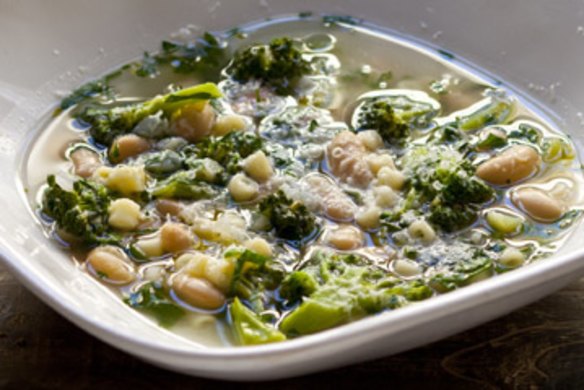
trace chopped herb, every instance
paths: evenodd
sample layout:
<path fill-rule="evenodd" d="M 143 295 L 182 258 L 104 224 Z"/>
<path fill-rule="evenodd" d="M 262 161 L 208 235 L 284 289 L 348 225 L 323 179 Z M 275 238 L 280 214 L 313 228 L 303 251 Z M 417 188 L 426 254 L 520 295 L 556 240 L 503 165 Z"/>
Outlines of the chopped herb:
<path fill-rule="evenodd" d="M 437 52 L 443 57 L 449 60 L 451 60 L 455 59 L 455 55 L 452 53 L 443 49 L 438 49 Z"/>
<path fill-rule="evenodd" d="M 324 15 L 322 21 L 323 19 L 323 23 L 327 24 L 336 25 L 342 25 L 342 24 L 354 26 L 361 24 L 361 21 L 355 18 L 350 16 L 332 15 Z"/>

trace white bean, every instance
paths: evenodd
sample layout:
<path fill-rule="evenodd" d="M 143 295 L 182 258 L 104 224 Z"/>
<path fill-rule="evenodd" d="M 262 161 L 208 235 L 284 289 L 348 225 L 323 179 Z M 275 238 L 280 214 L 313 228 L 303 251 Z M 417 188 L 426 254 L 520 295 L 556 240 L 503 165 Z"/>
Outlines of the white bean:
<path fill-rule="evenodd" d="M 70 156 L 69 156 L 74 166 L 74 171 L 76 175 L 86 178 L 91 177 L 95 170 L 101 166 L 102 162 L 100 157 L 98 153 L 88 148 L 84 147 L 79 147 L 71 152 Z"/>
<path fill-rule="evenodd" d="M 128 135 L 123 135 L 115 139 L 109 151 L 109 158 L 113 163 L 118 163 L 128 158 L 136 156 L 150 149 L 150 143 L 146 139 L 134 134 L 126 134 Z"/>
<path fill-rule="evenodd" d="M 478 177 L 490 183 L 497 185 L 511 185 L 529 177 L 537 172 L 541 163 L 541 159 L 538 153 L 534 148 L 524 145 L 514 145 L 499 155 L 488 160 L 480 165 L 477 169 L 476 173 Z"/>
<path fill-rule="evenodd" d="M 208 281 L 204 279 L 193 277 L 183 274 L 177 274 L 172 280 L 172 287 L 177 296 L 189 304 L 196 307 L 208 310 L 215 310 L 221 308 L 225 303 L 225 296 Z"/>
<path fill-rule="evenodd" d="M 183 206 L 180 202 L 168 199 L 157 199 L 156 202 L 156 209 L 159 214 L 164 217 L 168 215 L 174 216 L 178 216 L 181 212 L 183 210 Z"/>
<path fill-rule="evenodd" d="M 113 246 L 101 246 L 94 249 L 88 254 L 87 261 L 95 272 L 97 276 L 110 283 L 117 284 L 127 284 L 135 280 L 135 274 L 132 267 L 127 260 L 127 257 L 121 249 Z"/>
<path fill-rule="evenodd" d="M 195 242 L 194 236 L 193 235 L 187 226 L 179 223 L 167 222 L 160 230 L 160 236 L 162 248 L 166 252 L 180 252 L 192 248 Z"/>
<path fill-rule="evenodd" d="M 511 197 L 514 204 L 535 220 L 549 223 L 558 220 L 563 214 L 563 208 L 558 201 L 541 190 L 534 188 L 522 188 L 513 192 Z"/>
<path fill-rule="evenodd" d="M 356 249 L 364 245 L 364 239 L 361 230 L 353 226 L 347 225 L 345 226 L 341 226 L 329 232 L 327 235 L 326 241 L 332 246 L 338 249 L 343 250 L 351 250 Z"/>

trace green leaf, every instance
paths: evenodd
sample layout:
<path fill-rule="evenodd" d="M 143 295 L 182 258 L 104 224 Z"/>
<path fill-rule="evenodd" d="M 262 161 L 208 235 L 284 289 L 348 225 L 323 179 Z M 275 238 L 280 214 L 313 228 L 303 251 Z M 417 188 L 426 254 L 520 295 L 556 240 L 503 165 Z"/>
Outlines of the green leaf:
<path fill-rule="evenodd" d="M 187 171 L 179 171 L 166 179 L 158 183 L 151 191 L 152 196 L 156 198 L 174 198 L 194 200 L 207 199 L 211 198 L 217 195 L 217 191 L 212 185 L 200 180 L 197 176 L 197 171 L 193 170 Z"/>
<path fill-rule="evenodd" d="M 168 298 L 162 287 L 154 283 L 148 283 L 143 286 L 124 300 L 130 306 L 138 310 L 143 311 L 155 317 L 161 326 L 169 328 L 173 325 L 185 315 L 185 311 Z"/>

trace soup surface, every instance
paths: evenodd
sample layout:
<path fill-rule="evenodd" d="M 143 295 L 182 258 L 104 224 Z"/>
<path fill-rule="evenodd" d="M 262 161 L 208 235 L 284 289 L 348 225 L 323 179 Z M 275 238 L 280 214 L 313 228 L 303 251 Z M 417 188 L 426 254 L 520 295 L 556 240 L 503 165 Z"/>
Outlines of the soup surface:
<path fill-rule="evenodd" d="M 209 345 L 248 345 L 275 342 L 315 333 L 372 315 L 391 311 L 526 265 L 554 253 L 582 213 L 582 174 L 572 141 L 501 84 L 461 65 L 451 53 L 423 48 L 347 18 L 300 16 L 163 42 L 160 50 L 83 86 L 64 99 L 32 147 L 24 177 L 43 226 L 81 268 L 121 297 L 129 306 L 188 339 Z"/>

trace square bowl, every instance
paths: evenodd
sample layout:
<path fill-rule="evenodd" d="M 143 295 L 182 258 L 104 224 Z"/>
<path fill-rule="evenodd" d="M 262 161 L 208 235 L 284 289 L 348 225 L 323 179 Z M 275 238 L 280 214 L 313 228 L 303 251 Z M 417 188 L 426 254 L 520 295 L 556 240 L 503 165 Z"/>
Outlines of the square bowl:
<path fill-rule="evenodd" d="M 197 26 L 204 30 L 217 30 L 276 15 L 295 14 L 301 11 L 355 16 L 431 47 L 446 49 L 496 75 L 515 91 L 526 96 L 572 137 L 580 155 L 582 150 L 584 119 L 576 107 L 584 107 L 583 80 L 579 73 L 584 67 L 583 43 L 584 5 L 574 1 L 552 4 L 543 0 L 493 1 L 450 0 L 441 2 L 423 0 L 414 2 L 361 0 L 331 2 L 327 1 L 186 1 L 154 2 L 105 0 L 100 2 L 58 0 L 49 4 L 38 0 L 26 2 L 0 2 L 0 36 L 14 38 L 0 44 L 0 140 L 0 206 L 0 258 L 12 273 L 33 292 L 62 315 L 101 340 L 159 366 L 187 374 L 234 380 L 272 379 L 298 375 L 392 354 L 439 339 L 499 316 L 548 294 L 584 274 L 584 251 L 579 242 L 584 234 L 584 228 L 581 223 L 554 257 L 400 310 L 372 317 L 324 332 L 277 344 L 249 347 L 211 347 L 190 342 L 163 329 L 127 307 L 113 294 L 83 272 L 47 239 L 31 212 L 20 176 L 26 150 L 38 134 L 38 120 L 56 106 L 62 93 L 140 55 L 145 50 L 155 48 L 158 42 L 183 26 Z"/>

